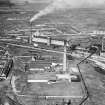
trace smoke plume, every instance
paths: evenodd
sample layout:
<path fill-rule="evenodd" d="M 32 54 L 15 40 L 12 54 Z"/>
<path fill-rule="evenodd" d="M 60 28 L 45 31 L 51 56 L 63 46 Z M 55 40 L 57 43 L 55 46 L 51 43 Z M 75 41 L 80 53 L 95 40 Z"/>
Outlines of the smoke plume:
<path fill-rule="evenodd" d="M 30 22 L 32 22 L 41 17 L 42 16 L 46 15 L 53 12 L 57 10 L 64 10 L 72 8 L 79 8 L 83 7 L 81 8 L 86 7 L 84 8 L 88 7 L 86 8 L 93 7 L 105 4 L 105 0 L 53 0 L 53 2 L 48 6 L 44 9 L 42 10 L 37 14 L 33 16 L 30 20 Z"/>

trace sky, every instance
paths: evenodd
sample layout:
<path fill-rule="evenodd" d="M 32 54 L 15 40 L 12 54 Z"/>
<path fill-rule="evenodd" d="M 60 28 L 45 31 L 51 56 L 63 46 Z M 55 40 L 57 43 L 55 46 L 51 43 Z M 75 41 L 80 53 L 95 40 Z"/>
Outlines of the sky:
<path fill-rule="evenodd" d="M 79 5 L 81 3 L 87 4 L 85 3 L 89 4 L 93 4 L 91 5 L 96 4 L 100 4 L 105 3 L 105 0 L 10 0 L 13 2 L 17 3 L 21 3 L 25 1 L 32 2 L 42 2 L 42 3 L 46 2 L 50 2 L 55 1 L 53 2 L 59 1 L 60 3 L 60 1 L 64 2 L 67 1 L 65 2 L 70 3 L 74 5 L 75 3 L 75 5 Z"/>
<path fill-rule="evenodd" d="M 37 14 L 36 14 L 31 18 L 30 22 L 32 22 L 41 17 L 42 16 L 55 12 L 57 10 L 63 10 L 61 11 L 67 10 L 73 8 L 82 8 L 80 7 L 85 8 L 89 8 L 101 6 L 105 5 L 105 0 L 52 0 L 54 1 L 50 3 L 47 7 L 42 10 Z"/>
<path fill-rule="evenodd" d="M 11 0 L 12 2 L 19 3 L 23 3 L 24 1 L 33 2 L 44 2 L 42 3 L 47 2 L 51 2 L 53 0 Z"/>

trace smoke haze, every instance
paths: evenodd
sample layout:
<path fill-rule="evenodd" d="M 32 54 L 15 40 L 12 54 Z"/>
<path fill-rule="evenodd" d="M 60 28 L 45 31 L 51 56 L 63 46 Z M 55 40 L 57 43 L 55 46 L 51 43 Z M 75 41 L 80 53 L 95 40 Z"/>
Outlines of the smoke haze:
<path fill-rule="evenodd" d="M 49 6 L 42 10 L 37 14 L 33 16 L 30 20 L 30 22 L 32 22 L 41 17 L 42 16 L 46 15 L 53 12 L 57 10 L 64 10 L 72 8 L 79 8 L 83 7 L 81 8 L 85 7 L 86 8 L 99 6 L 105 4 L 105 0 L 53 0 L 53 1 Z"/>

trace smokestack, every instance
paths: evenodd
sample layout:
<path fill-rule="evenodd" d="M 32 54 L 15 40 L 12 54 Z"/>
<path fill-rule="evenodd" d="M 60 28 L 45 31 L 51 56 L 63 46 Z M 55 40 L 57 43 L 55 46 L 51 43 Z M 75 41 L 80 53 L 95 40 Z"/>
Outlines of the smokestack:
<path fill-rule="evenodd" d="M 30 22 L 32 22 L 36 20 L 42 16 L 46 15 L 50 13 L 52 13 L 57 10 L 66 10 L 72 8 L 82 8 L 80 7 L 84 8 L 82 7 L 86 8 L 99 6 L 105 4 L 105 0 L 53 0 L 53 2 L 48 6 L 44 9 L 42 10 L 37 14 L 33 16 L 30 20 Z"/>

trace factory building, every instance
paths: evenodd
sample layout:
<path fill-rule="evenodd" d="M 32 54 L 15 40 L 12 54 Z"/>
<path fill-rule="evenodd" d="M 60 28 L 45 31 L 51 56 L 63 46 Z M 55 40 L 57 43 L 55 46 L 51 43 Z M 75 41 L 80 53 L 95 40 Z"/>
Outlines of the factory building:
<path fill-rule="evenodd" d="M 52 38 L 48 36 L 38 36 L 32 35 L 32 42 L 35 43 L 35 42 L 39 43 L 43 43 L 49 45 L 53 45 L 64 46 L 65 44 L 64 40 L 60 40 Z"/>
<path fill-rule="evenodd" d="M 2 80 L 7 79 L 7 77 L 9 76 L 11 69 L 12 71 L 13 64 L 13 60 L 11 59 L 0 59 L 0 80 Z"/>
<path fill-rule="evenodd" d="M 36 61 L 31 61 L 31 63 L 30 63 L 28 68 L 29 68 L 30 71 L 43 71 L 47 68 L 50 67 L 51 63 L 51 62 L 40 61 L 34 62 Z"/>

